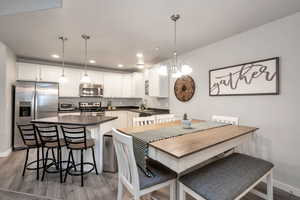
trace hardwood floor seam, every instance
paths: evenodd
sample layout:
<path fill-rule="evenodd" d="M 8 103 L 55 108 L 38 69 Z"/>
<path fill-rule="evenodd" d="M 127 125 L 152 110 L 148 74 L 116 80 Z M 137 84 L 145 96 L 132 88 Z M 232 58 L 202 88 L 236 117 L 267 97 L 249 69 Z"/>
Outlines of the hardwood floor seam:
<path fill-rule="evenodd" d="M 17 191 L 7 189 L 3 188 L 0 188 L 0 191 L 10 192 L 18 194 L 30 196 L 32 197 L 45 199 L 50 200 L 64 200 L 62 199 L 58 199 L 45 196 L 42 196 L 28 193 Z"/>

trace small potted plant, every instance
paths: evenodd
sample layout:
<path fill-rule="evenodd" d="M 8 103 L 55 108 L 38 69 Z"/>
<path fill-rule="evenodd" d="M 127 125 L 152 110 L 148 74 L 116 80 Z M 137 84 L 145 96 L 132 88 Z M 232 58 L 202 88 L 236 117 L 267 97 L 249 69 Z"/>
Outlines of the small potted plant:
<path fill-rule="evenodd" d="M 192 125 L 191 120 L 192 119 L 188 119 L 188 117 L 186 113 L 184 113 L 182 121 L 182 124 L 183 128 L 187 129 L 190 128 L 191 128 L 191 123 Z"/>

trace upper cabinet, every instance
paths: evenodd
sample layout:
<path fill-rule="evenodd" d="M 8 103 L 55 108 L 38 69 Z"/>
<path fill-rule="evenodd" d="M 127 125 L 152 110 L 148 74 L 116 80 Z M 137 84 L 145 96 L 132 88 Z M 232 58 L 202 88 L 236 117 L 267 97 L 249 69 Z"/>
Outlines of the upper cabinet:
<path fill-rule="evenodd" d="M 122 74 L 112 73 L 105 73 L 104 76 L 104 97 L 122 97 L 123 91 L 123 85 L 122 87 L 123 81 Z"/>
<path fill-rule="evenodd" d="M 65 76 L 67 80 L 64 82 L 59 84 L 59 96 L 68 97 L 79 97 L 79 88 L 81 77 L 82 70 L 76 69 L 66 68 L 65 71 Z"/>
<path fill-rule="evenodd" d="M 132 93 L 133 97 L 139 98 L 143 98 L 145 95 L 145 84 L 144 75 L 143 73 L 135 72 L 132 75 L 132 91 L 133 89 Z"/>
<path fill-rule="evenodd" d="M 18 80 L 35 81 L 39 81 L 40 71 L 40 65 L 36 64 L 24 63 L 17 63 L 18 73 L 17 81 Z"/>
<path fill-rule="evenodd" d="M 98 71 L 94 71 L 88 70 L 87 73 L 91 80 L 91 83 L 96 84 L 103 84 L 104 82 L 104 72 Z M 85 73 L 84 70 L 81 70 L 81 78 L 83 77 Z"/>
<path fill-rule="evenodd" d="M 127 98 L 134 97 L 133 93 L 132 82 L 132 75 L 130 74 L 123 74 L 122 77 L 122 95 L 121 97 Z"/>
<path fill-rule="evenodd" d="M 146 80 L 150 81 L 149 82 L 149 96 L 163 98 L 167 98 L 169 95 L 169 83 L 168 76 L 163 76 L 158 73 L 158 67 L 160 66 L 155 66 L 151 68 L 146 73 Z"/>
<path fill-rule="evenodd" d="M 60 77 L 62 74 L 62 68 L 53 66 L 46 65 L 42 65 L 41 67 L 40 65 L 40 79 L 38 80 L 42 81 L 53 82 L 58 82 Z"/>
<path fill-rule="evenodd" d="M 115 98 L 143 98 L 145 94 L 145 84 L 144 73 L 134 72 L 136 73 L 129 73 L 125 74 L 108 72 L 94 71 L 88 70 L 87 72 L 90 78 L 92 83 L 97 84 L 102 84 L 104 87 L 104 97 Z M 58 66 L 43 65 L 35 64 L 21 63 L 17 63 L 18 69 L 18 80 L 36 81 L 55 82 L 59 82 L 60 77 L 62 74 L 62 68 Z M 79 97 L 79 87 L 81 78 L 84 76 L 84 70 L 80 69 L 72 68 L 65 68 L 65 76 L 67 80 L 63 83 L 59 83 L 60 90 L 59 91 L 59 95 L 63 97 Z M 150 96 L 161 97 L 167 96 L 162 92 L 165 87 L 163 80 L 156 75 L 154 71 L 147 77 L 151 77 L 149 82 L 153 86 L 150 86 L 151 91 Z"/>

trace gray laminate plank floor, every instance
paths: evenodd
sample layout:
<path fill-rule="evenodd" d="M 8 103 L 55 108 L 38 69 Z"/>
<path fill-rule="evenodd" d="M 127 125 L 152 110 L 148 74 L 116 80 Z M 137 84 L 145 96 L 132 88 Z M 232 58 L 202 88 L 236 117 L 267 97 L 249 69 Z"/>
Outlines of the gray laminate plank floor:
<path fill-rule="evenodd" d="M 105 173 L 101 175 L 97 176 L 94 174 L 90 174 L 85 177 L 85 186 L 80 188 L 80 177 L 72 177 L 68 176 L 67 182 L 63 184 L 59 184 L 59 178 L 58 174 L 48 174 L 43 182 L 37 181 L 35 171 L 27 171 L 24 177 L 21 177 L 25 155 L 25 151 L 20 151 L 18 152 L 13 152 L 8 158 L 0 158 L 0 200 L 75 200 L 112 200 L 116 199 L 117 189 L 117 175 L 115 174 Z M 299 198 L 277 189 L 275 189 L 275 193 L 274 200 L 300 200 Z M 166 200 L 169 198 L 168 189 L 164 189 L 154 193 L 153 196 L 154 196 L 161 200 Z M 260 200 L 262 199 L 249 193 L 243 200 Z M 125 193 L 124 200 L 129 200 L 131 196 L 127 193 Z M 265 190 L 264 184 L 258 189 Z M 32 152 L 31 157 L 36 155 Z M 189 196 L 187 199 L 192 200 Z M 147 199 L 146 197 L 142 199 Z"/>

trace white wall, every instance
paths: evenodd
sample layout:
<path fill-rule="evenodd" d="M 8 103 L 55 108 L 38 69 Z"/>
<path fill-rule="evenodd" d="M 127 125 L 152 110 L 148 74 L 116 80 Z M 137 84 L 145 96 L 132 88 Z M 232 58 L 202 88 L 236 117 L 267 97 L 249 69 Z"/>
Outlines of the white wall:
<path fill-rule="evenodd" d="M 0 155 L 4 155 L 10 151 L 11 145 L 11 139 L 12 107 L 12 95 L 11 91 L 13 83 L 16 81 L 16 58 L 12 51 L 6 47 L 3 43 L 0 42 L 0 111 L 1 109 L 0 116 Z"/>
<path fill-rule="evenodd" d="M 202 48 L 197 49 L 181 56 L 181 59 L 192 66 L 194 71 L 192 75 L 196 83 L 196 93 L 192 100 L 186 103 L 179 102 L 175 97 L 172 89 L 175 81 L 171 79 L 170 102 L 170 106 L 171 112 L 183 114 L 182 113 L 186 112 L 194 118 L 205 119 L 209 119 L 213 114 L 234 116 L 238 116 L 242 125 L 256 126 L 260 128 L 258 132 L 259 136 L 258 155 L 268 160 L 272 161 L 275 165 L 275 179 L 292 187 L 300 196 L 300 125 L 299 127 L 300 120 L 299 116 L 300 112 L 300 44 L 300 13 L 284 18 L 226 39 Z M 209 69 L 243 63 L 268 58 L 276 56 L 280 56 L 280 95 L 276 96 L 242 96 L 220 97 L 209 97 L 208 92 L 208 73 Z"/>

